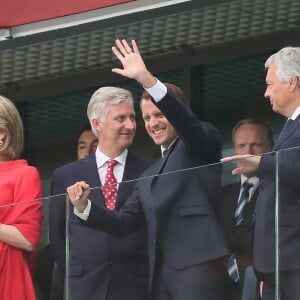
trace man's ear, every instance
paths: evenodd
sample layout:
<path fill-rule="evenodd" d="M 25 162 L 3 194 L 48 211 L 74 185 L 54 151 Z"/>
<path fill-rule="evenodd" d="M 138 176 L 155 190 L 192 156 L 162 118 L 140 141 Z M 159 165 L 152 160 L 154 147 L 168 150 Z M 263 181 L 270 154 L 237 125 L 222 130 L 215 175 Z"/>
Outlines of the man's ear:
<path fill-rule="evenodd" d="M 296 89 L 299 85 L 299 78 L 296 76 L 294 76 L 294 77 L 290 79 L 289 83 L 290 89 L 291 92 L 295 90 L 295 87 Z"/>
<path fill-rule="evenodd" d="M 93 129 L 94 127 L 97 131 L 98 132 L 102 132 L 102 124 L 99 120 L 95 119 L 93 119 L 92 122 Z"/>

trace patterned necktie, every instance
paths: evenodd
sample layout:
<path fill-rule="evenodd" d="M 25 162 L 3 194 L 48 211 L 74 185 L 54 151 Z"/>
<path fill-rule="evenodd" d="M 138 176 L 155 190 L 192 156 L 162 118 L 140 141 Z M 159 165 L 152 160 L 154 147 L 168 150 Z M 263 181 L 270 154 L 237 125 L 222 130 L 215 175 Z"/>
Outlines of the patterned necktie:
<path fill-rule="evenodd" d="M 230 277 L 234 282 L 238 283 L 240 280 L 240 276 L 237 264 L 236 256 L 234 252 L 228 259 L 227 262 L 227 270 Z"/>
<path fill-rule="evenodd" d="M 117 196 L 117 181 L 115 175 L 114 177 L 113 169 L 114 167 L 117 163 L 117 161 L 112 159 L 107 161 L 108 165 L 106 174 L 105 178 L 105 182 L 103 188 L 102 188 L 105 201 L 107 208 L 112 210 L 115 209 L 116 200 Z"/>
<path fill-rule="evenodd" d="M 235 225 L 238 226 L 241 224 L 244 218 L 245 211 L 245 207 L 249 201 L 250 199 L 250 195 L 249 191 L 252 186 L 253 188 L 253 184 L 248 182 L 249 181 L 245 181 L 242 186 L 242 190 L 240 196 L 240 197 L 238 200 L 237 207 L 235 213 Z"/>

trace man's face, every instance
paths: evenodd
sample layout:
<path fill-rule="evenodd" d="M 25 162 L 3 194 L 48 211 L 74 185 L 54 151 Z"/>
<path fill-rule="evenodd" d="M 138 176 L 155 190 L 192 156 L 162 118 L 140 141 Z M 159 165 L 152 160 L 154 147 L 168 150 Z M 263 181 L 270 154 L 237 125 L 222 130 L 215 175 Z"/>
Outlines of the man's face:
<path fill-rule="evenodd" d="M 87 157 L 91 154 L 95 152 L 97 147 L 98 141 L 96 137 L 91 130 L 85 130 L 80 136 L 78 140 L 77 151 L 77 157 L 78 159 L 82 159 Z"/>
<path fill-rule="evenodd" d="M 235 153 L 238 155 L 249 154 L 254 155 L 258 155 L 270 151 L 271 147 L 269 142 L 267 129 L 264 126 L 256 124 L 244 124 L 239 127 L 235 133 L 234 138 L 234 143 Z"/>
<path fill-rule="evenodd" d="M 275 64 L 271 64 L 267 71 L 266 80 L 267 87 L 264 96 L 270 100 L 270 103 L 274 112 L 280 113 L 282 115 L 286 117 L 290 117 L 294 111 L 294 105 L 290 98 L 291 97 L 290 88 L 290 82 L 285 83 L 281 82 L 277 75 L 277 67 Z"/>
<path fill-rule="evenodd" d="M 163 113 L 149 100 L 142 99 L 141 105 L 141 109 L 145 125 L 145 128 L 149 135 L 153 140 L 156 145 L 161 145 L 166 149 L 177 136 L 175 129 L 167 119 Z"/>
<path fill-rule="evenodd" d="M 125 101 L 123 101 L 116 105 L 109 105 L 109 106 L 105 121 L 103 122 L 96 120 L 96 127 L 98 131 L 99 137 L 99 144 L 102 151 L 106 153 L 112 153 L 112 152 L 116 155 L 118 155 L 131 145 L 135 134 L 136 128 L 135 113 L 132 105 Z"/>
<path fill-rule="evenodd" d="M 259 155 L 271 151 L 271 147 L 270 142 L 268 138 L 268 133 L 267 128 L 261 125 L 251 124 L 244 124 L 239 127 L 235 133 L 234 138 L 234 143 L 235 153 L 238 155 L 244 155 L 248 154 L 255 155 Z M 249 177 L 253 174 L 243 174 Z"/>

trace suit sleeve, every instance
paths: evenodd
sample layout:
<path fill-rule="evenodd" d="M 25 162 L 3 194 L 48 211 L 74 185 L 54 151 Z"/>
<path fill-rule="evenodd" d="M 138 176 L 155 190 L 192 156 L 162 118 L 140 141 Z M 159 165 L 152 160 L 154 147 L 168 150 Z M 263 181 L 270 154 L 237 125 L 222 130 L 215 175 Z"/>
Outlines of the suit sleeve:
<path fill-rule="evenodd" d="M 279 150 L 278 162 L 276 158 L 275 152 L 269 153 L 263 155 L 258 169 L 258 176 L 261 178 L 266 178 L 271 180 L 275 182 L 276 178 L 275 179 L 276 173 L 276 165 L 278 163 L 279 177 L 279 182 L 284 185 L 292 189 L 299 194 L 300 191 L 299 180 L 298 180 L 300 172 L 300 149 L 298 148 L 288 150 Z M 300 139 L 299 144 L 300 146 Z"/>
<path fill-rule="evenodd" d="M 174 127 L 182 140 L 185 144 L 189 152 L 196 156 L 201 157 L 208 163 L 219 162 L 221 155 L 221 144 L 218 131 L 212 124 L 205 122 L 201 122 L 196 115 L 193 114 L 189 108 L 185 105 L 181 99 L 179 99 L 169 91 L 168 91 L 167 95 L 160 101 L 154 104 L 161 110 L 169 121 Z"/>
<path fill-rule="evenodd" d="M 85 225 L 93 228 L 103 230 L 116 235 L 125 235 L 130 233 L 141 228 L 145 223 L 145 219 L 141 205 L 139 199 L 139 195 L 138 188 L 135 188 L 132 194 L 123 207 L 119 211 L 115 210 L 110 210 L 104 207 L 91 202 L 91 209 L 90 214 L 86 222 L 84 221 L 80 221 Z"/>

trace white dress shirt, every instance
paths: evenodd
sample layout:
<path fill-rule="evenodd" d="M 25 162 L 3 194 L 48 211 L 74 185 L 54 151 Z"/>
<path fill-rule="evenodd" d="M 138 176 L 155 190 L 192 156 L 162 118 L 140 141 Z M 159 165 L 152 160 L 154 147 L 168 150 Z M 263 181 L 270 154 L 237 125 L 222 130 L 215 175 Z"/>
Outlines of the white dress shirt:
<path fill-rule="evenodd" d="M 241 196 L 242 191 L 242 187 L 245 181 L 247 180 L 248 182 L 253 184 L 253 185 L 249 190 L 249 199 L 252 199 L 252 197 L 257 188 L 259 184 L 259 178 L 255 176 L 248 178 L 242 174 L 241 175 L 241 181 L 240 194 L 238 200 Z"/>
<path fill-rule="evenodd" d="M 107 163 L 108 160 L 113 159 L 119 162 L 115 165 L 114 170 L 114 174 L 116 178 L 118 183 L 121 182 L 123 177 L 128 150 L 126 149 L 118 156 L 114 158 L 109 157 L 99 150 L 98 146 L 95 153 L 96 156 L 96 160 L 97 168 L 101 184 L 101 186 L 103 186 L 105 182 L 105 178 L 108 164 Z M 78 211 L 76 207 L 74 207 L 74 214 L 80 218 L 85 221 L 87 220 L 90 213 L 91 206 L 91 202 L 88 198 L 88 204 L 86 208 L 82 213 Z"/>

